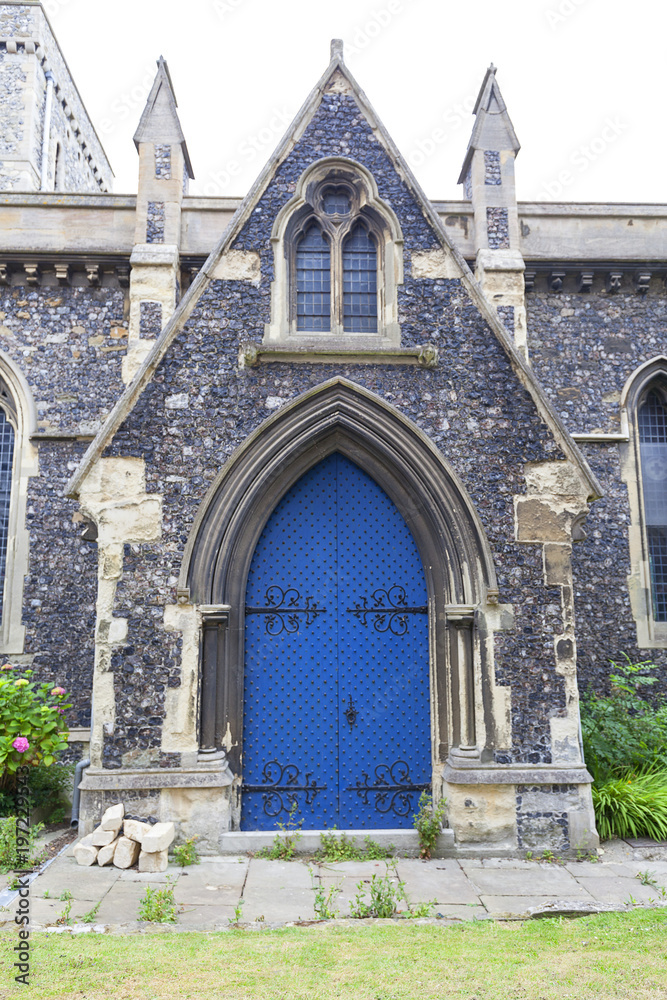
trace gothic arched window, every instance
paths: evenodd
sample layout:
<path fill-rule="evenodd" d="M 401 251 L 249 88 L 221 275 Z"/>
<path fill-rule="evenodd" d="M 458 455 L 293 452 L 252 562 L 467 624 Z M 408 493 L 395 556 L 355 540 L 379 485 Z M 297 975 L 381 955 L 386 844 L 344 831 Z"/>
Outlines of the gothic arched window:
<path fill-rule="evenodd" d="M 402 281 L 402 236 L 399 224 L 390 206 L 380 199 L 374 179 L 362 165 L 340 158 L 330 158 L 311 165 L 297 182 L 295 195 L 278 213 L 272 234 L 276 269 L 272 292 L 272 319 L 265 336 L 265 342 L 279 341 L 316 346 L 324 344 L 327 336 L 341 348 L 343 338 L 364 338 L 367 346 L 400 345 L 400 330 L 397 319 L 397 287 Z"/>
<path fill-rule="evenodd" d="M 644 516 L 649 566 L 653 617 L 656 622 L 667 622 L 667 393 L 664 385 L 655 385 L 649 389 L 637 411 Z"/>

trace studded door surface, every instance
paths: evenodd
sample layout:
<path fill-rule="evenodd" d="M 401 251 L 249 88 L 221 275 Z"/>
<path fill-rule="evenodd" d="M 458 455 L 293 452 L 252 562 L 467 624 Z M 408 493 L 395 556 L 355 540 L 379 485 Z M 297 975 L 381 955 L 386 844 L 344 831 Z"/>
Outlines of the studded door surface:
<path fill-rule="evenodd" d="M 422 565 L 413 539 L 400 514 L 383 490 L 354 463 L 335 453 L 313 468 L 283 497 L 264 529 L 251 564 L 246 599 L 246 661 L 245 665 L 242 827 L 247 830 L 275 829 L 278 821 L 285 822 L 294 803 L 304 829 L 410 827 L 421 789 L 428 788 L 430 777 L 430 737 L 427 593 Z"/>

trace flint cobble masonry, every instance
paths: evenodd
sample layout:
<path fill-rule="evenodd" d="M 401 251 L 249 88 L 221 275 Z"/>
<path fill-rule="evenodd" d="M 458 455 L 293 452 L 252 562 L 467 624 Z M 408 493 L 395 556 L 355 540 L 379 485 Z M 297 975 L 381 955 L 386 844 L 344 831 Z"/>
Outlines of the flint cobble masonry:
<path fill-rule="evenodd" d="M 212 281 L 136 407 L 116 435 L 107 455 L 146 457 L 147 492 L 160 492 L 164 501 L 163 542 L 149 547 L 155 557 L 141 566 L 125 565 L 121 593 L 145 595 L 147 587 L 158 607 L 176 600 L 174 585 L 182 551 L 198 507 L 221 465 L 272 411 L 267 404 L 270 397 L 289 400 L 339 374 L 379 395 L 416 423 L 442 451 L 468 489 L 491 542 L 497 567 L 501 602 L 515 605 L 516 628 L 498 639 L 495 674 L 499 683 L 513 685 L 513 745 L 502 756 L 506 761 L 545 763 L 551 761 L 549 719 L 565 709 L 563 681 L 555 672 L 552 636 L 562 630 L 559 590 L 544 587 L 540 551 L 514 542 L 513 495 L 521 492 L 524 463 L 562 458 L 537 414 L 528 394 L 518 385 L 500 344 L 481 318 L 458 279 L 412 279 L 409 266 L 411 252 L 440 246 L 419 208 L 350 98 L 327 97 L 298 146 L 284 161 L 233 247 L 260 253 L 262 280 L 258 288 L 241 281 Z M 260 343 L 269 314 L 273 262 L 270 235 L 276 212 L 292 197 L 297 179 L 315 158 L 342 154 L 362 162 L 374 175 L 381 195 L 397 213 L 405 236 L 406 280 L 398 295 L 403 345 L 438 344 L 441 362 L 435 371 L 397 366 L 277 364 L 257 369 L 238 369 L 239 344 L 249 339 Z M 153 728 L 154 736 L 144 735 L 151 747 L 158 747 L 162 713 L 150 670 L 124 675 L 125 738 L 117 728 L 109 754 L 117 761 L 133 751 L 130 731 Z M 162 671 L 167 685 L 178 661 L 156 614 L 150 625 L 152 668 Z M 128 648 L 136 652 L 148 640 L 143 603 L 136 612 L 125 606 L 118 613 L 128 617 L 128 647 L 117 655 L 115 670 L 122 673 Z M 187 394 L 188 408 L 167 409 L 167 398 Z M 143 575 L 150 564 L 152 579 L 148 585 Z M 483 384 L 475 375 L 485 370 Z"/>

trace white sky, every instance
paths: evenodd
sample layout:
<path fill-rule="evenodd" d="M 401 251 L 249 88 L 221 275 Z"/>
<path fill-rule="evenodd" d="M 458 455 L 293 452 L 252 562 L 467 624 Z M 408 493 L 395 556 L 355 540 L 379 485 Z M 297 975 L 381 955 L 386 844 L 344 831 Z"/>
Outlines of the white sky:
<path fill-rule="evenodd" d="M 115 0 L 110 4 L 80 0 L 42 0 L 116 175 L 115 192 L 136 192 L 137 160 L 132 138 L 155 73 L 155 61 L 161 53 L 168 60 L 196 178 L 191 194 L 243 196 L 328 63 L 330 38 L 344 38 L 347 63 L 431 199 L 461 198 L 457 180 L 474 119 L 470 112 L 489 62 L 498 65 L 497 78 L 522 147 L 516 168 L 519 200 L 666 202 L 667 132 L 662 111 L 667 17 L 663 0 L 527 0 L 332 0 Z M 229 177 L 229 162 L 238 163 L 237 175 Z"/>

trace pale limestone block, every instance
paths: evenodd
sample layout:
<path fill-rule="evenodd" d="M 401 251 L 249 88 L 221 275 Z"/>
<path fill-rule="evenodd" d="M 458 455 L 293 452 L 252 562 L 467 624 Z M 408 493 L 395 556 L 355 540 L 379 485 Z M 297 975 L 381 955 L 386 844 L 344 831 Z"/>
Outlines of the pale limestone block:
<path fill-rule="evenodd" d="M 123 833 L 125 837 L 137 842 L 141 843 L 142 839 L 152 828 L 150 824 L 135 820 L 131 820 L 125 819 L 123 826 Z"/>
<path fill-rule="evenodd" d="M 100 827 L 97 827 L 90 836 L 93 839 L 91 840 L 92 846 L 99 848 L 107 846 L 116 838 L 117 831 L 111 830 L 104 830 Z"/>
<path fill-rule="evenodd" d="M 108 831 L 113 830 L 116 834 L 122 825 L 124 814 L 124 806 L 122 802 L 108 808 L 103 815 L 100 827 L 103 830 Z"/>
<path fill-rule="evenodd" d="M 74 847 L 73 852 L 78 864 L 82 866 L 90 866 L 94 864 L 97 859 L 99 849 L 92 844 L 92 834 L 90 834 L 80 840 Z"/>
<path fill-rule="evenodd" d="M 259 255 L 255 252 L 236 250 L 229 250 L 222 257 L 217 264 L 211 276 L 216 279 L 231 280 L 245 280 L 257 285 L 261 279 L 261 263 Z"/>
<path fill-rule="evenodd" d="M 113 862 L 115 866 L 122 869 L 126 869 L 130 867 L 136 862 L 140 849 L 139 843 L 124 836 L 118 839 L 114 856 Z"/>
<path fill-rule="evenodd" d="M 98 853 L 97 860 L 99 866 L 103 867 L 112 863 L 115 853 L 119 838 L 116 839 L 106 846 L 101 848 Z"/>
<path fill-rule="evenodd" d="M 158 852 L 151 852 L 141 851 L 139 856 L 138 871 L 143 872 L 159 873 L 166 870 L 168 865 L 168 852 L 166 849 Z"/>
<path fill-rule="evenodd" d="M 141 843 L 142 851 L 149 853 L 155 853 L 167 850 L 175 837 L 175 826 L 173 822 L 167 823 L 159 823 L 151 827 L 150 831 L 143 836 Z"/>
<path fill-rule="evenodd" d="M 421 279 L 426 278 L 430 279 L 443 278 L 449 279 L 461 277 L 461 268 L 451 252 L 442 249 L 412 253 L 412 277 Z"/>

